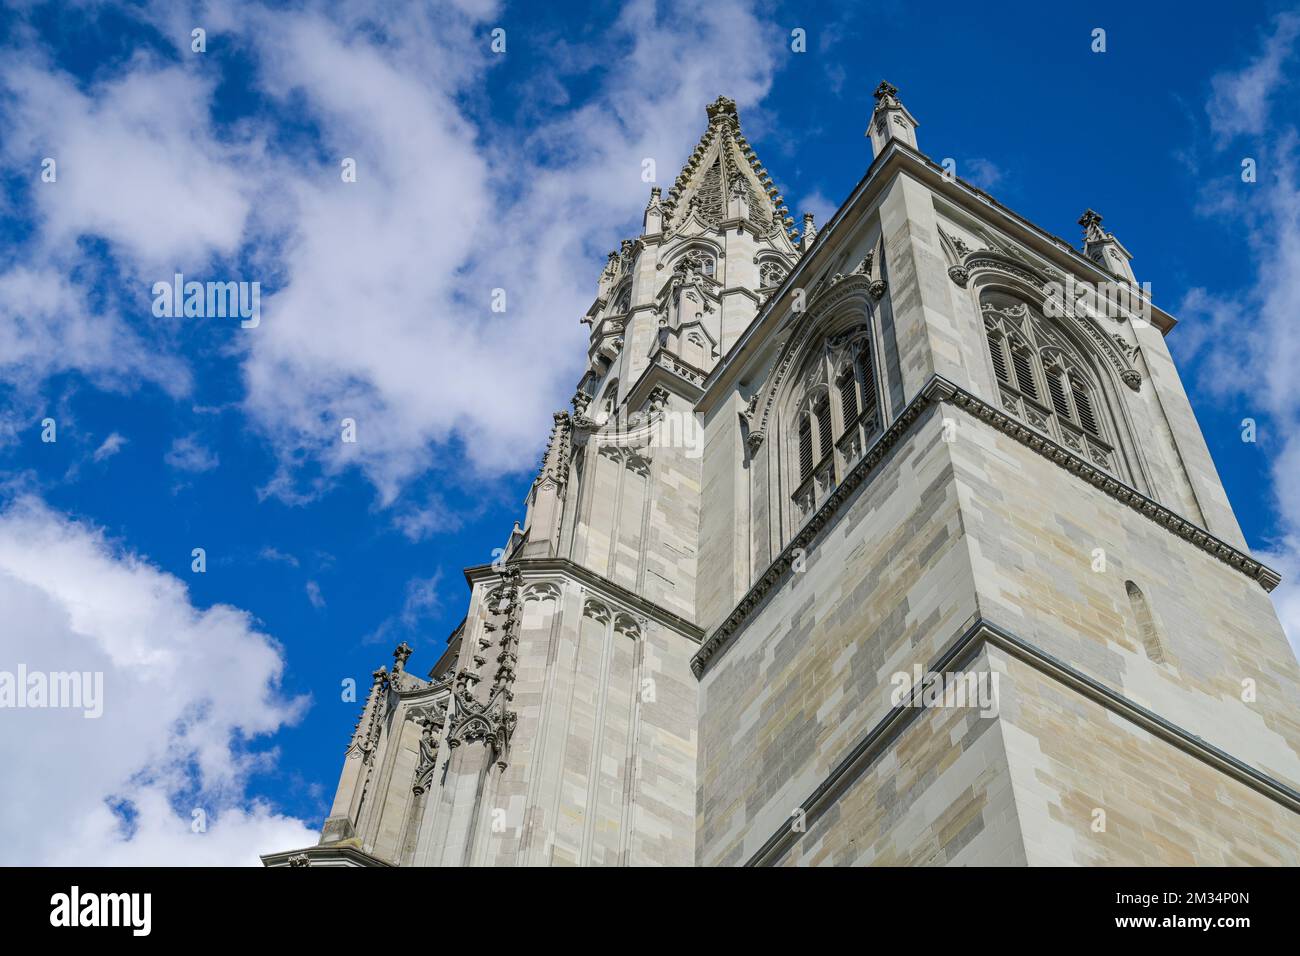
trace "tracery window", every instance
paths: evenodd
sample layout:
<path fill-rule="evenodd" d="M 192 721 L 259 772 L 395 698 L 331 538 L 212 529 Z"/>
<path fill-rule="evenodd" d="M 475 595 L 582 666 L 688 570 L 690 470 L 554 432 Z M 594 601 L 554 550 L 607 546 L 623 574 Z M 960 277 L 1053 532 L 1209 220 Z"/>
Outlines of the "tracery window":
<path fill-rule="evenodd" d="M 785 278 L 787 272 L 783 264 L 777 261 L 769 259 L 760 264 L 759 276 L 760 280 L 759 284 L 760 288 L 766 288 L 777 285 Z"/>
<path fill-rule="evenodd" d="M 716 269 L 716 261 L 713 255 L 702 249 L 692 249 L 683 256 L 681 261 L 683 265 L 688 264 L 692 266 L 703 275 L 714 278 Z"/>
<path fill-rule="evenodd" d="M 881 429 L 880 384 L 872 339 L 864 325 L 827 339 L 805 367 L 800 380 L 801 398 L 797 403 L 791 445 L 793 457 L 792 468 L 796 513 L 799 518 L 807 516 L 842 479 Z"/>
<path fill-rule="evenodd" d="M 981 296 L 981 308 L 990 356 L 1003 408 L 1018 414 L 1032 426 L 1059 439 L 1069 447 L 1105 467 L 1113 467 L 1112 447 L 1097 406 L 1095 377 L 1065 338 L 1051 331 L 1042 315 L 1027 303 L 1005 293 L 990 290 Z"/>

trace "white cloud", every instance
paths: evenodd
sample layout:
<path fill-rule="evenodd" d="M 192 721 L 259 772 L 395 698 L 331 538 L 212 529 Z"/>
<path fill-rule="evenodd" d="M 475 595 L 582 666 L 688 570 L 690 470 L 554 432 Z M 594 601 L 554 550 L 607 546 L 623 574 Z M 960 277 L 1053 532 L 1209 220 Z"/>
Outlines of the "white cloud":
<path fill-rule="evenodd" d="M 154 354 L 141 334 L 115 312 L 99 313 L 87 301 L 87 289 L 68 281 L 57 258 L 37 267 L 18 265 L 0 275 L 0 380 L 27 394 L 33 393 L 51 376 L 76 369 L 101 388 L 117 390 L 128 388 L 141 381 L 153 382 L 175 396 L 187 392 L 192 384 L 186 365 L 171 356 Z"/>
<path fill-rule="evenodd" d="M 305 590 L 308 598 L 313 607 L 318 610 L 323 609 L 326 605 L 321 589 L 318 583 L 313 580 L 306 581 Z"/>
<path fill-rule="evenodd" d="M 412 636 L 419 626 L 440 609 L 442 601 L 438 590 L 441 584 L 442 572 L 440 567 L 428 578 L 414 577 L 406 582 L 403 606 L 400 612 L 385 619 L 376 630 L 365 638 L 365 643 L 380 643 L 400 640 L 404 636 Z"/>
<path fill-rule="evenodd" d="M 1300 14 L 1287 12 L 1277 17 L 1272 24 L 1272 32 L 1265 38 L 1261 52 L 1247 67 L 1236 71 L 1225 71 L 1212 78 L 1212 96 L 1207 105 L 1212 130 L 1221 143 L 1241 134 L 1257 135 L 1265 130 L 1275 94 L 1285 81 L 1284 66 L 1292 54 L 1295 41 L 1300 34 Z"/>
<path fill-rule="evenodd" d="M 178 470 L 195 473 L 210 471 L 219 466 L 219 459 L 215 452 L 204 446 L 194 434 L 174 439 L 170 448 L 164 455 L 164 460 L 167 465 Z"/>
<path fill-rule="evenodd" d="M 983 191 L 991 191 L 1003 181 L 1004 173 L 1000 167 L 990 160 L 983 158 L 972 158 L 964 161 L 962 169 L 959 173 L 960 177 Z"/>
<path fill-rule="evenodd" d="M 300 562 L 296 556 L 282 552 L 278 549 L 270 546 L 261 549 L 259 553 L 259 557 L 268 561 L 285 563 L 295 568 L 299 567 Z"/>
<path fill-rule="evenodd" d="M 257 182 L 240 171 L 262 159 L 257 142 L 217 141 L 208 119 L 215 81 L 201 71 L 163 63 L 139 54 L 124 72 L 83 92 L 72 78 L 33 57 L 18 59 L 0 73 L 0 83 L 11 98 L 4 153 L 12 161 L 31 168 L 32 197 L 43 226 L 39 239 L 48 249 L 71 248 L 83 234 L 107 238 L 147 273 L 140 279 L 169 279 L 176 268 L 196 270 L 214 253 L 232 254 L 239 246 Z M 31 165 L 46 156 L 57 161 L 57 181 L 50 183 L 36 181 L 39 170 Z"/>
<path fill-rule="evenodd" d="M 306 701 L 286 699 L 278 689 L 283 666 L 279 645 L 258 630 L 248 614 L 231 606 L 193 607 L 184 583 L 107 540 L 99 530 L 64 518 L 29 497 L 0 512 L 0 605 L 6 609 L 6 638 L 0 670 L 103 672 L 102 717 L 90 720 L 74 709 L 19 709 L 2 711 L 6 732 L 0 736 L 0 803 L 0 859 L 9 864 L 255 864 L 258 853 L 314 843 L 315 836 L 305 825 L 245 796 L 248 775 L 274 759 L 274 753 L 254 753 L 247 745 L 297 720 Z M 207 814 L 207 833 L 191 832 L 194 807 Z"/>
<path fill-rule="evenodd" d="M 815 227 L 820 230 L 826 226 L 831 218 L 838 209 L 838 205 L 827 197 L 819 189 L 803 198 L 798 205 L 796 218 L 800 229 L 802 229 L 802 214 L 807 213 L 813 213 L 814 217 Z"/>
<path fill-rule="evenodd" d="M 1284 575 L 1284 584 L 1274 593 L 1275 601 L 1293 646 L 1300 649 L 1300 491 L 1300 388 L 1296 388 L 1295 369 L 1300 366 L 1300 340 L 1294 333 L 1295 316 L 1300 315 L 1300 132 L 1294 110 L 1272 109 L 1284 80 L 1282 69 L 1300 33 L 1300 14 L 1278 16 L 1259 56 L 1240 71 L 1222 73 L 1214 78 L 1208 109 L 1213 131 L 1223 140 L 1237 134 L 1269 132 L 1254 148 L 1261 174 L 1256 183 L 1244 183 L 1234 178 L 1207 185 L 1202 208 L 1219 222 L 1234 223 L 1243 229 L 1257 265 L 1252 284 L 1244 289 L 1218 293 L 1201 288 L 1191 289 L 1180 306 L 1187 332 L 1176 345 L 1184 353 L 1201 353 L 1200 383 L 1216 395 L 1237 402 L 1243 417 L 1262 418 L 1260 450 L 1272 456 L 1272 490 L 1280 522 L 1275 540 L 1265 543 L 1265 558 Z"/>
<path fill-rule="evenodd" d="M 95 451 L 92 456 L 93 461 L 100 462 L 118 453 L 128 440 L 118 432 L 114 431 L 110 433 Z"/>
<path fill-rule="evenodd" d="M 179 66 L 138 55 L 120 74 L 83 89 L 30 54 L 0 71 L 9 99 L 1 147 L 14 163 L 53 151 L 63 157 L 58 185 L 31 187 L 40 227 L 34 258 L 67 274 L 66 250 L 83 234 L 106 238 L 125 273 L 146 286 L 180 268 L 188 277 L 265 279 L 261 327 L 232 332 L 231 347 L 243 362 L 246 413 L 279 454 L 279 467 L 263 489 L 290 501 L 306 500 L 326 487 L 310 465 L 323 464 L 325 480 L 346 468 L 361 468 L 387 505 L 454 440 L 465 449 L 455 466 L 485 472 L 529 467 L 549 430 L 549 413 L 566 401 L 581 369 L 586 342 L 578 318 L 588 306 L 605 251 L 634 231 L 649 188 L 640 178 L 642 158 L 656 158 L 661 183 L 669 182 L 704 127 L 703 105 L 725 92 L 746 108 L 766 94 L 781 46 L 745 0 L 698 4 L 631 0 L 599 38 L 601 56 L 620 60 L 586 101 L 539 126 L 510 127 L 480 118 L 482 81 L 496 63 L 486 44 L 497 6 L 464 0 L 453 8 L 367 8 L 319 4 L 273 10 L 254 4 L 214 11 L 210 34 L 236 35 L 258 60 L 251 78 L 267 101 L 320 133 L 320 143 L 276 140 L 265 116 L 215 134 L 210 120 L 215 80 L 186 53 Z M 105 311 L 81 335 L 102 344 L 71 365 L 147 380 L 165 376 L 174 395 L 189 388 L 164 327 L 143 348 Z M 145 10 L 179 44 L 189 31 L 165 3 Z M 27 349 L 38 357 L 32 376 L 46 375 L 55 343 L 38 341 Z M 357 183 L 342 183 L 339 164 L 345 156 L 357 160 Z M 341 419 L 356 419 L 358 442 L 340 442 Z M 507 313 L 489 311 L 494 288 L 507 290 Z M 245 275 L 218 274 L 232 258 L 247 264 Z M 515 34 L 510 49 L 522 51 L 528 38 Z"/>

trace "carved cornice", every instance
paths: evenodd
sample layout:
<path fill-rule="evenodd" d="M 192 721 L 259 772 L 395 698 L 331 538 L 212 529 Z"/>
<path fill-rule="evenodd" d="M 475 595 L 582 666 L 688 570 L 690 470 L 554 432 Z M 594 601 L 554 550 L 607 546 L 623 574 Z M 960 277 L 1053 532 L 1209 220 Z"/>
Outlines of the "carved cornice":
<path fill-rule="evenodd" d="M 706 638 L 690 663 L 698 679 L 716 656 L 726 648 L 770 592 L 787 577 L 797 553 L 806 552 L 823 529 L 829 525 L 851 495 L 871 475 L 890 451 L 903 439 L 928 407 L 940 403 L 951 403 L 1015 439 L 1042 456 L 1068 470 L 1155 523 L 1258 582 L 1267 591 L 1272 591 L 1281 580 L 1275 571 L 1151 499 L 1071 451 L 937 374 L 929 379 L 920 392 L 876 440 L 819 509 L 813 513 L 723 622 Z"/>
<path fill-rule="evenodd" d="M 1271 591 L 1281 582 L 1278 573 L 1116 478 L 1090 462 L 988 403 L 958 388 L 950 400 L 954 404 L 1009 435 L 1046 458 L 1074 473 L 1118 501 L 1258 582 L 1267 591 Z"/>

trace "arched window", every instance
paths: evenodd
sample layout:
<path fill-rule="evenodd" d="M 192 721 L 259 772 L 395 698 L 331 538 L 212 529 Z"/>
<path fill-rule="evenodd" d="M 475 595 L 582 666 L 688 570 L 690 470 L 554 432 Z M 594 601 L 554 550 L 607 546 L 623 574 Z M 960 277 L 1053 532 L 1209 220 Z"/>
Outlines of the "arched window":
<path fill-rule="evenodd" d="M 708 367 L 708 363 L 710 350 L 703 335 L 697 330 L 692 330 L 686 337 L 681 353 L 683 359 L 689 364 L 697 368 L 703 369 Z"/>
<path fill-rule="evenodd" d="M 1097 406 L 1095 378 L 1084 362 L 1062 336 L 1051 331 L 1039 311 L 1007 293 L 991 290 L 981 295 L 981 308 L 990 356 L 1003 407 L 1020 415 L 1031 425 L 1056 438 L 1075 451 L 1108 468 L 1113 468 L 1112 444 Z"/>
<path fill-rule="evenodd" d="M 793 497 L 798 518 L 806 517 L 836 487 L 881 429 L 880 384 L 872 339 L 865 325 L 827 339 L 802 371 L 791 439 Z"/>
<path fill-rule="evenodd" d="M 701 274 L 710 278 L 715 278 L 716 260 L 710 252 L 700 249 L 690 249 L 679 262 L 677 268 L 693 268 Z"/>
<path fill-rule="evenodd" d="M 759 271 L 759 288 L 767 288 L 778 285 L 785 279 L 787 271 L 783 264 L 775 260 L 768 259 L 761 263 Z"/>
<path fill-rule="evenodd" d="M 631 308 L 631 284 L 627 283 L 620 289 L 615 298 L 612 310 L 610 315 L 620 315 L 629 312 Z"/>
<path fill-rule="evenodd" d="M 599 403 L 595 420 L 602 425 L 612 420 L 616 416 L 619 387 L 619 382 L 616 377 L 606 387 Z"/>
<path fill-rule="evenodd" d="M 1140 588 L 1131 580 L 1126 580 L 1125 586 L 1139 636 L 1147 657 L 1155 663 L 1164 663 L 1166 657 L 1150 606 Z"/>

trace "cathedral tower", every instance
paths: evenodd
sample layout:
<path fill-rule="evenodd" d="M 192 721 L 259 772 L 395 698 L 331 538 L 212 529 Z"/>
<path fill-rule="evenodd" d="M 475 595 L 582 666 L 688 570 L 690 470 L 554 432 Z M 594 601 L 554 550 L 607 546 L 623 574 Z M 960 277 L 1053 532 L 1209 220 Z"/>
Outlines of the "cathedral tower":
<path fill-rule="evenodd" d="M 795 225 L 724 97 L 707 107 L 708 127 L 668 194 L 652 188 L 640 235 L 611 253 L 589 311 L 589 363 L 568 411 L 559 411 L 520 525 L 497 564 L 468 568 L 469 612 L 426 680 L 407 672 L 407 647 L 375 675 L 319 846 L 266 856 L 267 865 L 1215 864 L 1300 862 L 1300 674 L 1267 595 L 1278 577 L 1249 554 L 1163 340 L 1175 324 L 1137 280 L 1127 251 L 1089 210 L 1081 251 L 1031 224 L 919 153 L 916 120 L 884 82 L 868 130 L 875 159 L 830 223 Z"/>

